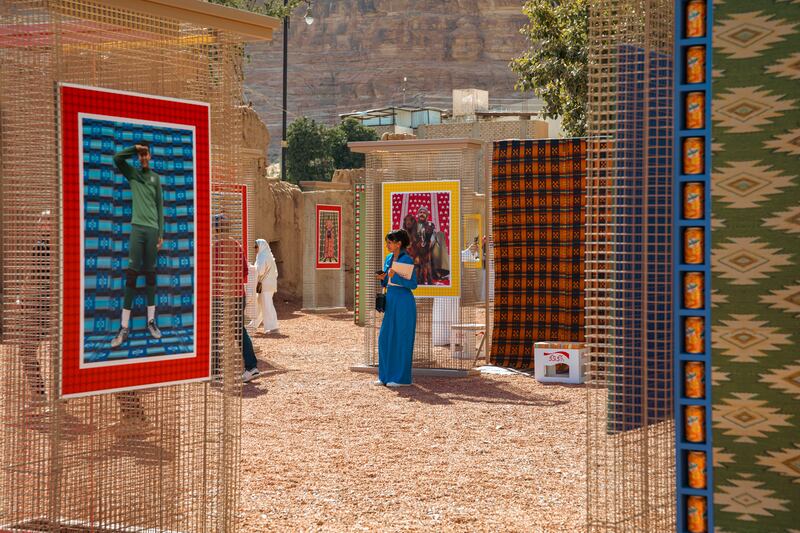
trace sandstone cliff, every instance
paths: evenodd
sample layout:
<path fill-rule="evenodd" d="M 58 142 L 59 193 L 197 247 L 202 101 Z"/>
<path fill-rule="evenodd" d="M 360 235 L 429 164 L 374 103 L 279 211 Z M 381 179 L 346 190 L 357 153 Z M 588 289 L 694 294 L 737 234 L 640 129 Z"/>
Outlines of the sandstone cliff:
<path fill-rule="evenodd" d="M 308 27 L 302 20 L 303 10 L 299 9 L 292 20 L 289 40 L 289 119 L 304 115 L 333 124 L 339 113 L 403 103 L 402 78 L 407 76 L 406 101 L 410 102 L 422 94 L 438 105 L 449 108 L 453 88 L 475 87 L 488 90 L 492 98 L 520 97 L 513 90 L 515 77 L 508 67 L 509 60 L 524 49 L 525 41 L 518 31 L 527 21 L 520 11 L 524 0 L 315 0 L 313 4 L 314 24 Z M 271 154 L 277 154 L 280 137 L 283 32 L 276 32 L 274 42 L 249 46 L 250 60 L 246 67 L 246 98 L 251 100 L 272 133 Z"/>

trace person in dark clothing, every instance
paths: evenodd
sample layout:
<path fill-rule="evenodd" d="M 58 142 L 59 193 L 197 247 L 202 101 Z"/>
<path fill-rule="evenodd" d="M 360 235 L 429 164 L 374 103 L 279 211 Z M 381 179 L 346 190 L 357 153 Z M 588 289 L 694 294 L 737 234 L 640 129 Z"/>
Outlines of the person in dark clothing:
<path fill-rule="evenodd" d="M 242 271 L 241 283 L 237 283 L 236 292 L 237 302 L 236 311 L 236 323 L 241 323 L 242 331 L 241 343 L 244 369 L 242 376 L 242 381 L 247 382 L 259 376 L 260 372 L 257 367 L 257 359 L 252 341 L 245 327 L 244 311 L 246 304 L 245 284 L 247 283 L 249 272 L 249 266 L 242 245 L 234 239 L 230 238 L 230 223 L 224 214 L 214 215 L 214 226 L 216 237 L 213 248 L 214 268 L 223 269 L 230 260 L 236 265 L 241 265 Z M 220 328 L 218 323 L 214 329 L 215 367 L 219 367 L 221 363 L 220 358 L 221 349 Z M 214 287 L 213 294 L 216 308 L 222 307 L 222 300 L 224 296 L 224 290 L 218 282 Z"/>

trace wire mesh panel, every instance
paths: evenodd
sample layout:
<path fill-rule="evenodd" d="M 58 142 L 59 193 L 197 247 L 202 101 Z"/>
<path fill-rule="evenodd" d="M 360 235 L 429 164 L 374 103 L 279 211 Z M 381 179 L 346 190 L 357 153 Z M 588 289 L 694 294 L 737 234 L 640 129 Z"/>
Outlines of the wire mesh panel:
<path fill-rule="evenodd" d="M 415 293 L 417 316 L 413 363 L 414 368 L 466 370 L 472 368 L 480 352 L 484 352 L 487 312 L 487 253 L 485 242 L 489 197 L 477 192 L 477 185 L 486 190 L 483 146 L 479 141 L 449 140 L 445 141 L 385 141 L 351 144 L 351 149 L 366 151 L 366 207 L 362 222 L 364 239 L 361 244 L 363 267 L 372 276 L 361 288 L 369 298 L 365 316 L 365 365 L 378 365 L 378 337 L 383 316 L 374 309 L 375 294 L 381 290 L 374 273 L 382 269 L 387 252 L 383 238 L 388 231 L 404 227 L 413 236 L 409 254 L 414 258 L 419 286 Z"/>
<path fill-rule="evenodd" d="M 7 0 L 0 3 L 0 184 L 2 188 L 2 343 L 0 347 L 0 396 L 2 403 L 0 493 L 0 529 L 50 531 L 117 531 L 144 528 L 154 531 L 235 531 L 238 491 L 241 350 L 242 206 L 241 195 L 211 195 L 211 213 L 226 214 L 213 228 L 212 249 L 198 259 L 212 265 L 212 381 L 59 400 L 59 364 L 62 352 L 60 329 L 62 273 L 59 259 L 79 252 L 62 247 L 60 189 L 57 83 L 61 82 L 210 103 L 211 172 L 214 183 L 240 183 L 239 159 L 242 41 L 236 34 L 81 0 Z M 165 213 L 178 208 L 181 191 L 164 184 Z M 106 162 L 102 138 L 84 140 L 98 145 L 97 162 Z"/>
<path fill-rule="evenodd" d="M 661 0 L 599 0 L 590 5 L 589 124 L 587 198 L 586 313 L 586 339 L 591 352 L 588 373 L 588 518 L 590 531 L 672 531 L 675 527 L 675 477 L 672 408 L 671 238 L 672 112 L 672 2 Z"/>

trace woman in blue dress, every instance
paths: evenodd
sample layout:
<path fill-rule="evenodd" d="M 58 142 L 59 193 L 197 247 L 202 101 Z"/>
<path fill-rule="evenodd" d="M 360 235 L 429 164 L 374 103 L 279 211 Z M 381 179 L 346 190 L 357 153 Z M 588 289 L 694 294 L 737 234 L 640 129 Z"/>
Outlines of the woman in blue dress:
<path fill-rule="evenodd" d="M 381 274 L 377 276 L 383 287 L 387 287 L 385 312 L 380 330 L 378 346 L 379 350 L 379 379 L 376 384 L 394 387 L 410 385 L 412 380 L 412 360 L 416 326 L 416 305 L 412 290 L 417 288 L 417 280 L 416 269 L 412 269 L 410 278 L 406 279 L 393 268 L 394 262 L 410 265 L 415 263 L 405 250 L 411 241 L 406 230 L 400 229 L 389 233 L 386 237 L 386 247 L 391 253 L 386 257 Z"/>

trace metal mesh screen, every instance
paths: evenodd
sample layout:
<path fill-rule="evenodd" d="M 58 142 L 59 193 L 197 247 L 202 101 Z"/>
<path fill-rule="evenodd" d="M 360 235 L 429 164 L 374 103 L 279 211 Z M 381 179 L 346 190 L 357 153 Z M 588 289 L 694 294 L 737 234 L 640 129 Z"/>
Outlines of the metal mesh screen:
<path fill-rule="evenodd" d="M 672 395 L 671 255 L 672 97 L 672 44 L 673 2 L 665 0 L 598 0 L 590 5 L 589 112 L 589 139 L 587 194 L 586 336 L 591 355 L 588 371 L 588 518 L 590 531 L 672 531 L 675 527 L 675 470 Z"/>
<path fill-rule="evenodd" d="M 149 390 L 58 400 L 60 285 L 59 256 L 75 252 L 61 249 L 58 223 L 60 219 L 56 81 L 206 102 L 211 105 L 211 160 L 213 183 L 238 183 L 240 171 L 237 143 L 241 137 L 241 42 L 235 35 L 80 0 L 6 0 L 0 3 L 0 183 L 2 190 L 2 344 L 0 348 L 2 415 L 0 438 L 3 468 L 0 472 L 0 529 L 24 528 L 39 531 L 118 531 L 134 529 L 204 532 L 235 531 L 238 491 L 241 348 L 241 305 L 237 286 L 241 281 L 241 258 L 232 248 L 221 248 L 214 261 L 213 334 L 214 374 L 213 383 L 192 383 Z M 242 241 L 241 200 L 234 196 L 212 195 L 212 212 L 226 214 L 227 224 L 213 235 L 214 245 L 224 239 Z M 122 414 L 134 408 L 147 419 L 147 434 L 122 436 L 114 430 Z"/>
<path fill-rule="evenodd" d="M 444 149 L 433 146 L 413 150 L 369 152 L 366 158 L 366 206 L 362 224 L 364 239 L 361 245 L 364 269 L 370 274 L 362 289 L 366 292 L 365 335 L 365 365 L 378 365 L 378 337 L 383 315 L 374 311 L 374 298 L 380 287 L 373 274 L 382 268 L 387 253 L 384 244 L 385 209 L 390 208 L 383 190 L 383 184 L 411 184 L 415 182 L 457 182 L 459 201 L 450 207 L 450 247 L 457 247 L 457 256 L 460 260 L 460 281 L 454 281 L 457 296 L 419 296 L 416 290 L 417 322 L 413 359 L 413 368 L 468 370 L 474 366 L 479 353 L 484 354 L 487 348 L 483 341 L 487 329 L 487 306 L 489 290 L 487 270 L 490 266 L 491 249 L 489 239 L 484 239 L 489 233 L 490 194 L 478 194 L 477 190 L 488 190 L 486 182 L 486 162 L 483 148 Z M 452 229 L 458 224 L 458 236 Z M 430 187 L 436 191 L 435 183 Z"/>

